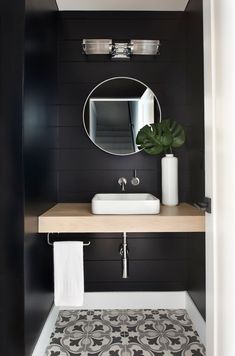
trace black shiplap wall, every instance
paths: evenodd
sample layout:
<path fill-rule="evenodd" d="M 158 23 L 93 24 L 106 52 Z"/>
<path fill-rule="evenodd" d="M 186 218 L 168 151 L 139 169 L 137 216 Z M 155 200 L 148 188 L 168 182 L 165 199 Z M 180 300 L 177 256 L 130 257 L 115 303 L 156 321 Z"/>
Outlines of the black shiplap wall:
<path fill-rule="evenodd" d="M 108 78 L 118 76 L 128 76 L 136 78 L 147 84 L 156 94 L 160 102 L 164 118 L 172 118 L 182 123 L 186 127 L 188 139 L 184 147 L 177 151 L 179 159 L 179 182 L 180 200 L 189 202 L 202 199 L 204 193 L 203 150 L 202 132 L 194 128 L 200 127 L 199 122 L 203 121 L 203 117 L 197 118 L 190 113 L 191 109 L 187 94 L 187 32 L 185 14 L 181 12 L 59 12 L 58 20 L 58 120 L 51 123 L 51 132 L 56 138 L 54 149 L 57 155 L 57 197 L 59 202 L 89 202 L 96 192 L 121 192 L 117 182 L 119 177 L 124 176 L 130 181 L 135 168 L 142 183 L 137 187 L 127 186 L 127 192 L 149 192 L 161 197 L 160 166 L 160 157 L 151 157 L 142 152 L 128 157 L 112 156 L 96 148 L 85 134 L 82 121 L 82 111 L 85 100 L 90 91 L 99 83 Z M 86 237 L 92 241 L 91 246 L 85 250 L 85 274 L 86 290 L 92 291 L 99 290 L 183 290 L 187 288 L 187 242 L 190 237 L 186 234 L 129 234 L 130 262 L 130 276 L 127 281 L 121 279 L 121 265 L 118 251 L 121 240 L 121 234 L 90 234 Z M 161 39 L 161 55 L 156 57 L 135 57 L 129 62 L 112 62 L 106 56 L 86 57 L 81 50 L 81 42 L 83 38 L 142 39 Z"/>
<path fill-rule="evenodd" d="M 188 264 L 187 253 L 187 244 L 188 234 L 144 234 L 136 233 L 128 234 L 129 260 L 129 279 L 122 279 L 122 271 L 121 258 L 119 252 L 120 245 L 122 241 L 122 234 L 116 234 L 83 234 L 78 237 L 76 234 L 63 234 L 59 238 L 71 239 L 79 239 L 92 242 L 90 246 L 84 249 L 85 269 L 85 291 L 92 291 L 174 291 L 185 290 L 187 287 L 187 268 Z"/>
<path fill-rule="evenodd" d="M 52 250 L 46 241 L 46 235 L 37 235 L 37 216 L 52 206 L 56 203 L 56 176 L 53 170 L 54 164 L 54 152 L 50 149 L 53 138 L 50 133 L 49 124 L 57 116 L 57 111 L 53 104 L 56 99 L 57 70 L 56 61 L 57 48 L 56 43 L 56 18 L 57 6 L 55 0 L 26 0 L 26 7 L 25 45 L 24 98 L 24 153 L 25 219 L 24 256 L 25 294 L 25 355 L 31 355 L 36 342 L 50 310 L 53 300 L 53 261 Z"/>
<path fill-rule="evenodd" d="M 2 0 L 0 3 L 0 306 L 0 318 L 1 322 L 0 333 L 1 337 L 0 348 L 0 355 L 4 355 L 13 356 L 17 355 L 24 356 L 24 292 L 23 285 L 24 281 L 23 264 L 23 236 L 24 232 L 23 219 L 24 215 L 23 204 L 23 177 L 22 154 L 22 87 L 23 73 L 24 9 L 24 1 L 20 0 L 14 2 L 7 0 Z"/>
<path fill-rule="evenodd" d="M 190 171 L 194 174 L 190 176 L 195 180 L 191 182 L 193 185 L 195 181 L 201 182 L 200 186 L 204 194 L 204 107 L 204 94 L 203 71 L 203 19 L 202 0 L 189 0 L 185 13 L 187 32 L 186 42 L 187 44 L 186 61 L 187 65 L 187 99 L 189 106 L 189 111 L 191 115 L 192 124 L 194 125 L 194 130 L 197 130 L 200 135 L 197 135 L 196 140 L 192 143 L 195 149 L 198 149 L 198 153 L 201 158 L 201 168 L 200 170 L 194 167 L 194 162 L 192 161 L 190 165 Z M 188 246 L 189 269 L 188 282 L 188 290 L 191 297 L 194 301 L 198 308 L 204 318 L 206 313 L 205 306 L 206 291 L 205 290 L 205 234 L 196 234 L 191 236 Z"/>
<path fill-rule="evenodd" d="M 170 117 L 179 121 L 186 126 L 189 137 L 189 144 L 177 152 L 180 158 L 180 197 L 181 201 L 195 200 L 195 189 L 192 189 L 192 179 L 189 168 L 193 159 L 196 168 L 200 169 L 201 159 L 195 146 L 191 150 L 190 140 L 196 140 L 189 114 L 186 94 L 185 29 L 184 13 L 166 12 L 167 13 L 101 12 L 97 13 L 63 12 L 59 14 L 58 28 L 59 34 L 58 76 L 59 106 L 57 128 L 57 144 L 56 149 L 58 156 L 57 166 L 58 180 L 58 201 L 89 201 L 96 192 L 120 192 L 117 182 L 118 177 L 125 175 L 129 181 L 135 168 L 136 168 L 141 179 L 141 186 L 133 188 L 129 183 L 128 191 L 148 191 L 160 197 L 161 193 L 160 184 L 160 157 L 150 157 L 143 153 L 128 157 L 115 157 L 98 150 L 90 141 L 85 134 L 82 123 L 82 110 L 85 99 L 93 87 L 103 80 L 115 76 L 129 76 L 144 81 L 156 94 L 162 107 L 163 117 Z M 81 51 L 81 39 L 85 38 L 112 38 L 117 39 L 124 38 L 158 38 L 162 41 L 161 55 L 155 58 L 135 57 L 129 62 L 112 62 L 108 59 L 85 57 Z"/>
<path fill-rule="evenodd" d="M 1 83 L 0 91 L 1 105 L 1 202 L 1 285 L 5 285 L 1 292 L 1 304 L 5 306 L 1 311 L 1 354 L 24 356 L 24 324 L 23 277 L 25 272 L 25 298 L 26 314 L 25 319 L 26 355 L 30 355 L 48 313 L 52 300 L 52 253 L 42 236 L 36 236 L 36 216 L 56 202 L 55 187 L 58 188 L 58 201 L 89 201 L 95 192 L 118 191 L 117 178 L 122 175 L 131 178 L 133 168 L 138 168 L 142 184 L 136 191 L 148 191 L 160 195 L 160 159 L 141 154 L 126 158 L 110 156 L 96 149 L 84 134 L 81 113 L 84 100 L 94 85 L 110 76 L 123 75 L 132 76 L 142 80 L 154 90 L 161 103 L 164 117 L 171 117 L 182 122 L 187 127 L 188 139 L 185 147 L 178 152 L 180 159 L 180 199 L 186 201 L 199 200 L 204 193 L 202 111 L 194 115 L 194 110 L 202 110 L 201 99 L 191 102 L 188 94 L 186 43 L 185 18 L 182 13 L 62 13 L 58 22 L 59 38 L 58 42 L 59 100 L 55 99 L 53 84 L 55 80 L 55 57 L 52 13 L 57 10 L 53 0 L 35 1 L 27 0 L 27 9 L 25 85 L 24 151 L 25 155 L 26 202 L 25 207 L 25 269 L 23 273 L 23 210 L 22 129 L 23 36 L 24 18 L 24 2 L 18 1 L 13 6 L 11 1 L 1 1 L 0 9 Z M 85 249 L 86 290 L 176 290 L 185 289 L 190 281 L 189 292 L 203 314 L 205 303 L 203 241 L 193 240 L 196 245 L 187 244 L 192 238 L 186 234 L 152 235 L 132 234 L 129 239 L 130 253 L 130 279 L 126 282 L 122 282 L 120 260 L 118 250 L 121 239 L 121 234 L 103 235 L 93 234 L 85 237 L 92 241 L 92 248 Z M 95 37 L 120 38 L 160 38 L 162 43 L 161 55 L 154 60 L 137 58 L 128 63 L 113 63 L 99 59 L 94 60 L 81 56 L 80 41 L 83 37 Z M 187 276 L 188 257 L 196 256 L 195 249 L 199 257 L 190 261 L 191 275 Z M 197 61 L 193 61 L 193 70 L 202 64 Z M 58 162 L 54 165 L 54 153 Z M 54 106 L 55 102 L 58 106 L 56 113 Z M 200 84 L 195 93 L 202 89 Z M 199 263 L 201 268 L 194 268 Z M 191 98 L 198 98 L 193 94 Z"/>
<path fill-rule="evenodd" d="M 161 104 L 163 117 L 177 120 L 185 126 L 187 133 L 187 141 L 184 147 L 177 151 L 179 158 L 180 201 L 196 201 L 202 199 L 204 195 L 203 126 L 203 115 L 199 116 L 191 112 L 191 106 L 187 93 L 188 88 L 187 84 L 186 43 L 187 34 L 185 14 L 181 12 L 148 12 L 144 13 L 132 12 L 63 12 L 59 13 L 58 30 L 58 120 L 52 129 L 57 138 L 56 149 L 57 155 L 58 191 L 58 201 L 89 201 L 96 192 L 120 192 L 117 180 L 123 174 L 131 178 L 133 169 L 137 169 L 141 179 L 141 185 L 134 188 L 129 184 L 128 191 L 148 191 L 160 197 L 161 193 L 160 184 L 160 158 L 147 156 L 144 152 L 128 157 L 116 157 L 105 153 L 97 149 L 90 141 L 84 132 L 82 120 L 82 110 L 85 99 L 93 87 L 105 79 L 116 76 L 128 76 L 136 78 L 146 83 L 156 94 Z M 124 38 L 159 38 L 162 44 L 161 49 L 161 54 L 155 58 L 135 57 L 129 62 L 111 62 L 109 58 L 99 57 L 88 57 L 82 54 L 80 41 L 84 38 L 108 38 L 117 39 Z"/>

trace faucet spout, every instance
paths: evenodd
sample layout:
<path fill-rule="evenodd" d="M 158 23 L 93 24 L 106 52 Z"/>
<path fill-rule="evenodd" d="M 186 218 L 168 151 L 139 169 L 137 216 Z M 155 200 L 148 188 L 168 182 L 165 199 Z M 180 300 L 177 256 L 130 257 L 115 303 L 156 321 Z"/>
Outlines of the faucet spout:
<path fill-rule="evenodd" d="M 121 187 L 121 189 L 124 193 L 125 190 L 125 187 L 127 183 L 127 182 L 126 178 L 122 177 L 118 179 L 118 183 Z"/>

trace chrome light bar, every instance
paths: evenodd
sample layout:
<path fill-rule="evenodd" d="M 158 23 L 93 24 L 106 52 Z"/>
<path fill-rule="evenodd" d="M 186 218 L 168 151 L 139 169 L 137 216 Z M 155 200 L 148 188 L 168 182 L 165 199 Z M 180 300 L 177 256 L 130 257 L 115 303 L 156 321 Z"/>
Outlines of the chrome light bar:
<path fill-rule="evenodd" d="M 88 55 L 103 54 L 111 54 L 113 60 L 125 60 L 129 59 L 133 55 L 154 55 L 158 54 L 159 50 L 160 42 L 159 40 L 135 40 L 119 42 L 112 41 L 111 39 L 83 39 L 82 45 L 84 53 Z"/>

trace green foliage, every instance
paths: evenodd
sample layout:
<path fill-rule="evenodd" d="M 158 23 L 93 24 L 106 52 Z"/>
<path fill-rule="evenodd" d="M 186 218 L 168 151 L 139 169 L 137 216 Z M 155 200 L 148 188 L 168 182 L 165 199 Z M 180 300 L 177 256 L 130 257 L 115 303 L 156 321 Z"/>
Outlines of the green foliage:
<path fill-rule="evenodd" d="M 162 120 L 161 122 L 152 124 L 150 125 L 146 125 L 139 131 L 136 139 L 136 143 L 139 149 L 144 149 L 145 152 L 151 155 L 156 155 L 162 153 L 167 153 L 172 152 L 172 148 L 177 148 L 183 145 L 185 141 L 185 132 L 182 126 L 175 121 L 167 120 Z"/>

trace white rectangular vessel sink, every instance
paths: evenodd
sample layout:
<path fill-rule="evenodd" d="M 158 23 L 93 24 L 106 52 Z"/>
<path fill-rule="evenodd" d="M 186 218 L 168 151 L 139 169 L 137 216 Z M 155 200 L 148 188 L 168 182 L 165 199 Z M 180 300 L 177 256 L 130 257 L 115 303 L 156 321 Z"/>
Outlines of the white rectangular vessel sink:
<path fill-rule="evenodd" d="M 91 205 L 92 213 L 95 214 L 155 214 L 159 214 L 160 210 L 160 200 L 151 194 L 145 193 L 124 193 L 110 194 L 97 194 L 93 197 Z"/>

